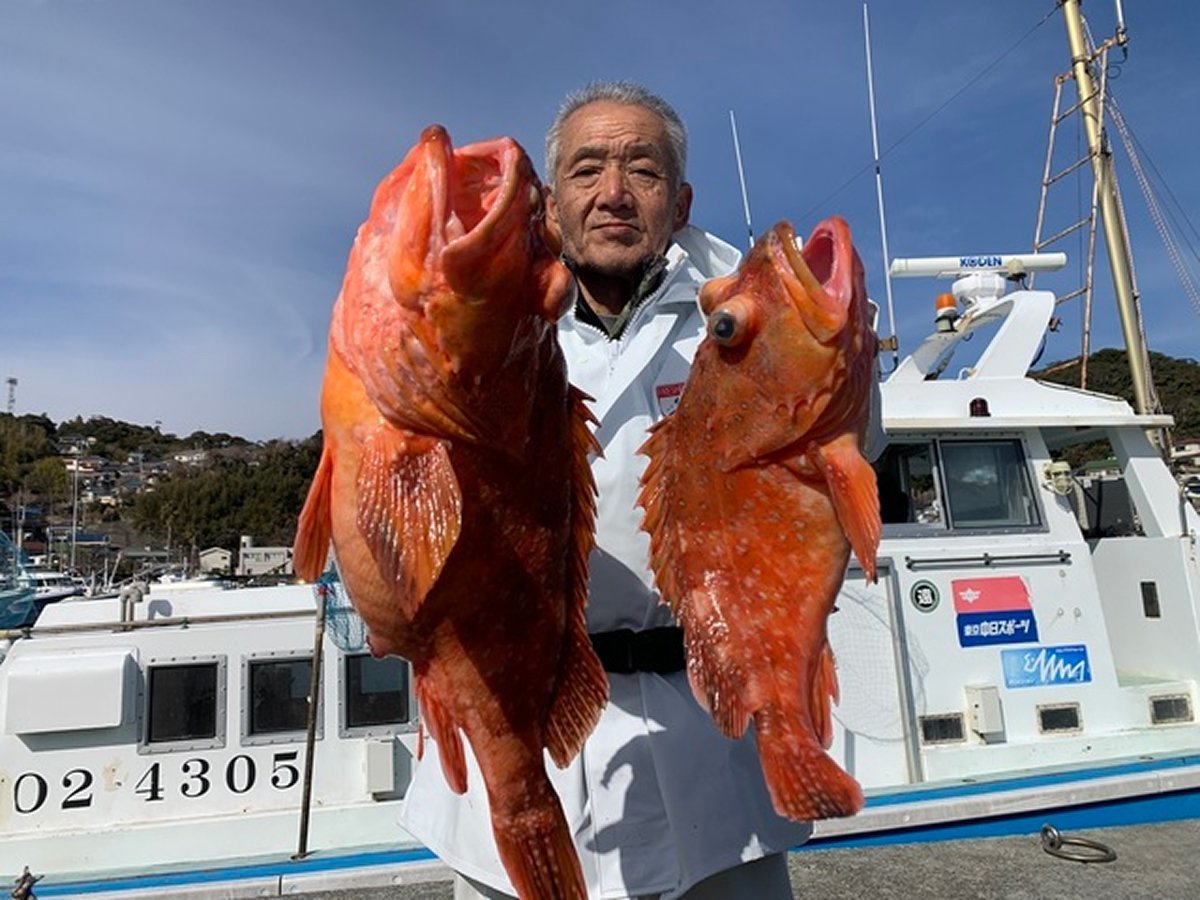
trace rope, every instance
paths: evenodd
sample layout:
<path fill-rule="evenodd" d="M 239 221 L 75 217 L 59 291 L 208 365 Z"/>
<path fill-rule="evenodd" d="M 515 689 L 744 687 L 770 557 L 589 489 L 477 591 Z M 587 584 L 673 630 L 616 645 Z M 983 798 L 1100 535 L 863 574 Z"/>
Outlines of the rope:
<path fill-rule="evenodd" d="M 1167 225 L 1156 198 L 1153 187 L 1145 173 L 1127 125 L 1114 100 L 1111 100 L 1110 114 L 1124 145 L 1136 178 L 1144 196 L 1151 218 L 1167 251 L 1169 257 L 1184 290 L 1195 311 L 1200 315 L 1200 293 L 1192 280 L 1173 234 Z"/>

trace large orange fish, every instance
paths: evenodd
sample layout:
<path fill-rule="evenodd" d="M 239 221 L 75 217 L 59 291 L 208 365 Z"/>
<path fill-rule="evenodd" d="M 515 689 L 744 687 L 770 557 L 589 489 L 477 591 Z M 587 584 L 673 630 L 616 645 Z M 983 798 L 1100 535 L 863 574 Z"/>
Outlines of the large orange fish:
<path fill-rule="evenodd" d="M 300 520 L 295 549 L 296 571 L 309 580 L 321 574 L 331 538 L 342 578 L 368 630 L 374 654 L 400 654 L 411 662 L 424 725 L 436 741 L 447 782 L 461 794 L 468 781 L 460 731 L 469 741 L 483 773 L 500 857 L 522 898 L 583 898 L 587 895 L 569 829 L 544 769 L 543 749 L 561 766 L 577 754 L 607 698 L 607 681 L 585 630 L 587 559 L 593 543 L 595 491 L 587 457 L 595 447 L 582 394 L 570 386 L 553 324 L 573 295 L 574 285 L 545 229 L 540 186 L 525 151 L 506 137 L 455 149 L 441 126 L 430 126 L 400 166 L 382 181 L 351 252 L 342 290 L 334 308 L 322 402 L 324 450 Z"/>
<path fill-rule="evenodd" d="M 684 628 L 689 678 L 697 697 L 728 737 L 742 736 L 751 718 L 772 802 L 780 814 L 799 821 L 850 815 L 863 806 L 861 787 L 824 752 L 832 737 L 830 701 L 837 698 L 837 681 L 825 624 L 843 580 L 851 548 L 872 580 L 881 528 L 875 475 L 861 451 L 868 420 L 876 343 L 869 322 L 862 267 L 844 220 L 834 217 L 819 224 L 801 252 L 790 224 L 782 221 L 757 242 L 736 273 L 706 284 L 699 297 L 708 325 L 676 411 L 656 425 L 642 451 L 650 457 L 641 494 L 657 586 Z"/>

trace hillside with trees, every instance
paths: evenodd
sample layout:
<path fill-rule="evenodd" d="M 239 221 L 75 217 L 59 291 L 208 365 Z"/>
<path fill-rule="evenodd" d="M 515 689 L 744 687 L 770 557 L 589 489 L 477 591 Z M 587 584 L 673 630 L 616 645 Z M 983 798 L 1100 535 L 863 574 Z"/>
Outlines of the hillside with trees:
<path fill-rule="evenodd" d="M 1163 410 L 1175 418 L 1174 435 L 1178 437 L 1200 437 L 1200 363 L 1192 359 L 1180 359 L 1151 351 L 1149 355 L 1152 375 Z M 1134 401 L 1133 388 L 1125 351 L 1108 348 L 1092 354 L 1088 362 L 1088 389 L 1124 398 L 1132 405 Z M 1032 373 L 1037 378 L 1061 384 L 1079 386 L 1080 368 L 1077 363 L 1066 367 L 1053 364 Z"/>
<path fill-rule="evenodd" d="M 64 555 L 60 535 L 70 533 L 74 497 L 78 497 L 79 532 L 108 541 L 109 546 L 77 548 L 77 567 L 84 571 L 101 568 L 105 557 L 115 557 L 116 548 L 140 551 L 169 549 L 172 562 L 195 565 L 198 552 L 209 547 L 237 548 L 240 535 L 250 535 L 258 545 L 291 545 L 295 524 L 320 454 L 320 433 L 304 440 L 257 443 L 226 433 L 195 432 L 183 438 L 154 428 L 102 417 L 78 418 L 56 423 L 43 415 L 0 415 L 0 529 L 9 534 L 24 533 L 27 552 Z"/>
<path fill-rule="evenodd" d="M 251 535 L 257 544 L 290 545 L 294 537 L 296 521 L 318 461 L 321 443 L 319 432 L 304 440 L 257 443 L 226 433 L 195 432 L 183 438 L 154 428 L 102 417 L 78 418 L 56 423 L 44 415 L 0 415 L 0 529 L 14 535 L 19 524 L 26 535 L 47 544 L 71 524 L 72 496 L 79 491 L 80 531 L 107 536 L 113 546 L 125 548 L 170 548 L 172 561 L 195 564 L 197 552 L 213 546 L 236 550 L 240 535 Z M 1151 353 L 1152 372 L 1163 408 L 1176 418 L 1175 436 L 1200 438 L 1200 362 Z M 1132 388 L 1124 351 L 1105 349 L 1090 356 L 1088 389 L 1132 399 Z M 1032 374 L 1049 381 L 1078 386 L 1078 366 L 1050 366 Z M 1071 448 L 1075 465 L 1108 452 L 1106 446 Z M 81 553 L 79 568 L 100 567 L 94 552 Z M 80 464 L 80 475 L 69 466 Z"/>

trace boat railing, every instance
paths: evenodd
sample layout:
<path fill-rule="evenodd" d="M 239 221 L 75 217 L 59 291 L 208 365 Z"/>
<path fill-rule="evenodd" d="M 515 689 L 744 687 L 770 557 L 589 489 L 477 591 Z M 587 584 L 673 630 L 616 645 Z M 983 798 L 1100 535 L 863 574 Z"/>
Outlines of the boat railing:
<path fill-rule="evenodd" d="M 40 626 L 36 625 L 18 628 L 0 629 L 0 640 L 37 637 L 41 636 L 110 631 L 117 632 L 166 627 L 186 628 L 197 625 L 209 625 L 311 618 L 315 616 L 315 608 L 241 613 L 158 617 L 144 620 L 87 622 Z"/>
<path fill-rule="evenodd" d="M 1062 549 L 1052 553 L 1018 554 L 999 554 L 985 553 L 970 556 L 917 558 L 905 555 L 905 567 L 912 571 L 928 568 L 944 568 L 953 566 L 976 567 L 1035 564 L 1041 563 L 1062 565 L 1071 562 L 1071 553 Z"/>

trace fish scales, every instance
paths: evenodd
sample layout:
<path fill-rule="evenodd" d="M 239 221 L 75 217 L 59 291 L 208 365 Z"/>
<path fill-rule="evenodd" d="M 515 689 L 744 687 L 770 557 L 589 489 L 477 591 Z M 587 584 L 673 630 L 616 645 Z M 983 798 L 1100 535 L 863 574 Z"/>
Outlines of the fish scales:
<path fill-rule="evenodd" d="M 851 815 L 862 807 L 862 788 L 825 753 L 833 735 L 830 702 L 837 700 L 837 682 L 826 627 L 852 549 L 872 580 L 881 527 L 875 476 L 861 450 L 868 422 L 876 342 L 870 326 L 862 267 L 845 221 L 835 217 L 820 223 L 800 251 L 790 224 L 781 221 L 757 242 L 736 273 L 706 284 L 700 296 L 708 327 L 675 412 L 655 425 L 642 451 L 649 457 L 640 497 L 657 587 L 684 627 L 689 679 L 695 693 L 724 734 L 738 738 L 753 721 L 764 774 L 777 812 L 797 821 Z"/>
<path fill-rule="evenodd" d="M 588 555 L 594 542 L 595 490 L 587 458 L 596 448 L 583 395 L 569 385 L 554 326 L 575 288 L 545 227 L 540 186 L 524 150 L 506 137 L 455 149 L 441 127 L 431 126 L 401 164 L 380 185 L 351 252 L 343 287 L 334 307 L 322 401 L 324 450 L 297 530 L 296 571 L 309 580 L 320 576 L 331 540 L 343 582 L 365 623 L 374 655 L 398 654 L 412 663 L 423 726 L 434 740 L 448 784 L 461 794 L 468 786 L 462 736 L 469 742 L 483 774 L 499 854 L 520 897 L 532 900 L 574 900 L 587 895 L 568 825 L 545 772 L 544 751 L 562 766 L 577 754 L 607 699 L 607 680 L 588 639 L 584 615 Z"/>

